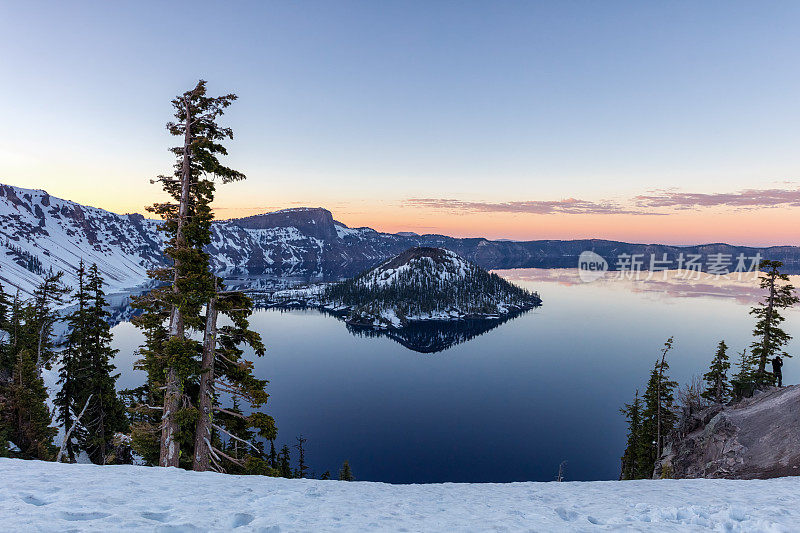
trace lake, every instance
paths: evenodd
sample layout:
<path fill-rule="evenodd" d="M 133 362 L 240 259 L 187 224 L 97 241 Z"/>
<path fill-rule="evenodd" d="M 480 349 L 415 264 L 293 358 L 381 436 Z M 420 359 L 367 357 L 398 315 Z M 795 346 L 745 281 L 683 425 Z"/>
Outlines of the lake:
<path fill-rule="evenodd" d="M 682 383 L 704 372 L 720 339 L 726 339 L 733 362 L 738 351 L 750 344 L 754 321 L 747 311 L 760 294 L 756 283 L 728 278 L 693 280 L 678 279 L 641 281 L 613 279 L 615 273 L 592 283 L 581 283 L 574 269 L 517 269 L 496 272 L 509 280 L 541 293 L 543 306 L 482 333 L 434 353 L 415 351 L 387 336 L 353 335 L 342 321 L 314 310 L 259 310 L 251 320 L 269 348 L 266 356 L 256 360 L 257 376 L 270 379 L 268 413 L 275 417 L 280 432 L 275 445 L 294 444 L 297 434 L 308 438 L 306 459 L 317 476 L 328 470 L 335 476 L 343 460 L 349 460 L 357 479 L 397 483 L 546 481 L 554 479 L 563 460 L 568 480 L 617 479 L 625 440 L 625 422 L 618 409 L 642 389 L 666 338 L 675 336 L 675 349 L 669 356 L 672 378 Z M 113 328 L 120 388 L 141 385 L 144 375 L 131 369 L 142 335 L 129 323 L 124 321 Z M 800 362 L 786 360 L 783 383 L 796 383 L 800 375 Z M 786 330 L 800 337 L 800 310 L 787 311 Z M 799 342 L 794 340 L 787 351 L 796 351 Z"/>

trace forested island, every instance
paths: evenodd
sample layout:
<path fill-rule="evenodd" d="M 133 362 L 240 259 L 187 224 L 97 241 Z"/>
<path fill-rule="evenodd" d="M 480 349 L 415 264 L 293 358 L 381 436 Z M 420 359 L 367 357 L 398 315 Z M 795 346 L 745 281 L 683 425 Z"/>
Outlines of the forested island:
<path fill-rule="evenodd" d="M 445 249 L 426 247 L 414 247 L 379 265 L 351 279 L 336 283 L 312 285 L 304 288 L 277 291 L 263 295 L 266 304 L 276 307 L 309 307 L 322 309 L 345 318 L 348 324 L 383 329 L 399 329 L 415 323 L 430 321 L 452 321 L 470 319 L 498 319 L 539 306 L 542 301 L 538 294 L 517 286 Z"/>

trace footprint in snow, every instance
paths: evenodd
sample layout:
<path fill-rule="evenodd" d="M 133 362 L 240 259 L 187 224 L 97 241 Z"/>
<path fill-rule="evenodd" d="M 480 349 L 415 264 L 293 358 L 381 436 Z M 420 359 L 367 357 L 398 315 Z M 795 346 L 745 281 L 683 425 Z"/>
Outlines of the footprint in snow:
<path fill-rule="evenodd" d="M 47 502 L 40 499 L 32 495 L 27 495 L 23 497 L 22 496 L 22 501 L 29 504 L 37 506 L 42 506 L 47 505 L 51 502 Z"/>
<path fill-rule="evenodd" d="M 554 509 L 554 510 L 562 520 L 567 521 L 573 521 L 578 518 L 578 514 L 574 511 L 569 511 L 562 507 L 558 507 Z"/>
<path fill-rule="evenodd" d="M 168 521 L 169 517 L 169 513 L 163 512 L 143 512 L 139 515 L 146 519 L 159 522 L 164 522 Z"/>
<path fill-rule="evenodd" d="M 92 512 L 65 512 L 60 513 L 61 519 L 69 521 L 85 521 L 101 519 L 110 516 L 110 513 Z"/>
<path fill-rule="evenodd" d="M 236 513 L 233 517 L 231 524 L 231 528 L 236 528 L 246 526 L 250 524 L 255 518 L 253 515 L 246 513 Z"/>

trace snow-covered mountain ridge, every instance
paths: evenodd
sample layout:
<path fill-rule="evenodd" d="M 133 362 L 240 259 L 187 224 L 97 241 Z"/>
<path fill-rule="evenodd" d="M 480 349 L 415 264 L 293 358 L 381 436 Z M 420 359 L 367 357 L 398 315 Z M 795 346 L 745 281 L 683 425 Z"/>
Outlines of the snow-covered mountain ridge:
<path fill-rule="evenodd" d="M 581 251 L 592 250 L 606 258 L 613 270 L 616 257 L 622 254 L 676 258 L 680 254 L 698 254 L 705 258 L 713 254 L 744 254 L 750 257 L 760 252 L 761 257 L 782 260 L 790 270 L 800 271 L 800 247 L 789 246 L 753 248 L 716 244 L 686 247 L 634 244 L 594 239 L 566 241 L 552 240 L 528 241 L 494 241 L 481 238 L 455 238 L 436 234 L 420 235 L 406 232 L 397 234 L 382 233 L 369 228 L 350 228 L 334 219 L 330 211 L 320 208 L 295 208 L 243 218 L 220 221 L 213 223 L 213 243 L 207 248 L 217 273 L 242 278 L 273 274 L 281 276 L 296 275 L 330 278 L 348 277 L 413 247 L 432 247 L 450 250 L 480 267 L 490 269 L 522 267 L 575 267 Z M 137 214 L 121 215 L 54 197 L 45 192 L 0 184 L 0 281 L 9 291 L 16 287 L 25 293 L 30 292 L 49 269 L 66 271 L 68 283 L 79 260 L 98 264 L 112 291 L 128 289 L 147 282 L 147 269 L 163 264 L 162 247 L 163 235 L 157 230 L 159 223 Z"/>
<path fill-rule="evenodd" d="M 0 281 L 8 292 L 18 287 L 23 293 L 29 293 L 48 271 L 65 271 L 69 282 L 80 260 L 97 264 L 112 291 L 135 286 L 145 282 L 147 270 L 163 261 L 160 250 L 162 239 L 157 229 L 158 223 L 137 214 L 121 215 L 53 197 L 44 191 L 23 189 L 0 184 Z"/>
<path fill-rule="evenodd" d="M 629 531 L 672 532 L 676 531 L 779 532 L 797 531 L 800 515 L 796 501 L 800 485 L 800 477 L 765 480 L 655 480 L 572 482 L 463 483 L 399 485 L 371 482 L 348 482 L 242 476 L 154 467 L 71 464 L 0 458 L 0 522 L 6 531 L 192 531 L 244 531 L 275 532 L 298 531 L 419 531 L 434 532 L 473 531 Z"/>

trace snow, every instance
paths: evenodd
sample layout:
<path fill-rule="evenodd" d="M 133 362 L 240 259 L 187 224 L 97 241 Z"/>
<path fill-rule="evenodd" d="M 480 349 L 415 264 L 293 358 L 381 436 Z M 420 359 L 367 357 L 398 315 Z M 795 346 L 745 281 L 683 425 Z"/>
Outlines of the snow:
<path fill-rule="evenodd" d="M 41 279 L 40 275 L 32 272 L 12 260 L 21 252 L 39 258 L 43 271 L 65 271 L 68 284 L 74 281 L 74 271 L 81 258 L 88 264 L 96 263 L 105 277 L 108 290 L 120 290 L 135 287 L 148 281 L 147 269 L 154 266 L 152 258 L 142 253 L 148 251 L 154 242 L 160 242 L 161 237 L 157 229 L 158 222 L 144 219 L 137 226 L 128 215 L 118 215 L 101 209 L 84 206 L 54 197 L 41 190 L 32 190 L 0 185 L 0 282 L 16 288 L 29 295 Z"/>
<path fill-rule="evenodd" d="M 231 476 L 152 467 L 83 465 L 0 459 L 0 522 L 7 531 L 112 531 L 128 530 L 181 532 L 230 530 L 274 532 L 297 531 L 544 531 L 548 532 L 610 530 L 637 531 L 682 531 L 783 532 L 796 531 L 800 518 L 797 497 L 800 487 L 800 477 L 765 480 L 662 480 L 543 483 L 392 485 L 382 483 L 279 479 L 254 476 Z"/>

